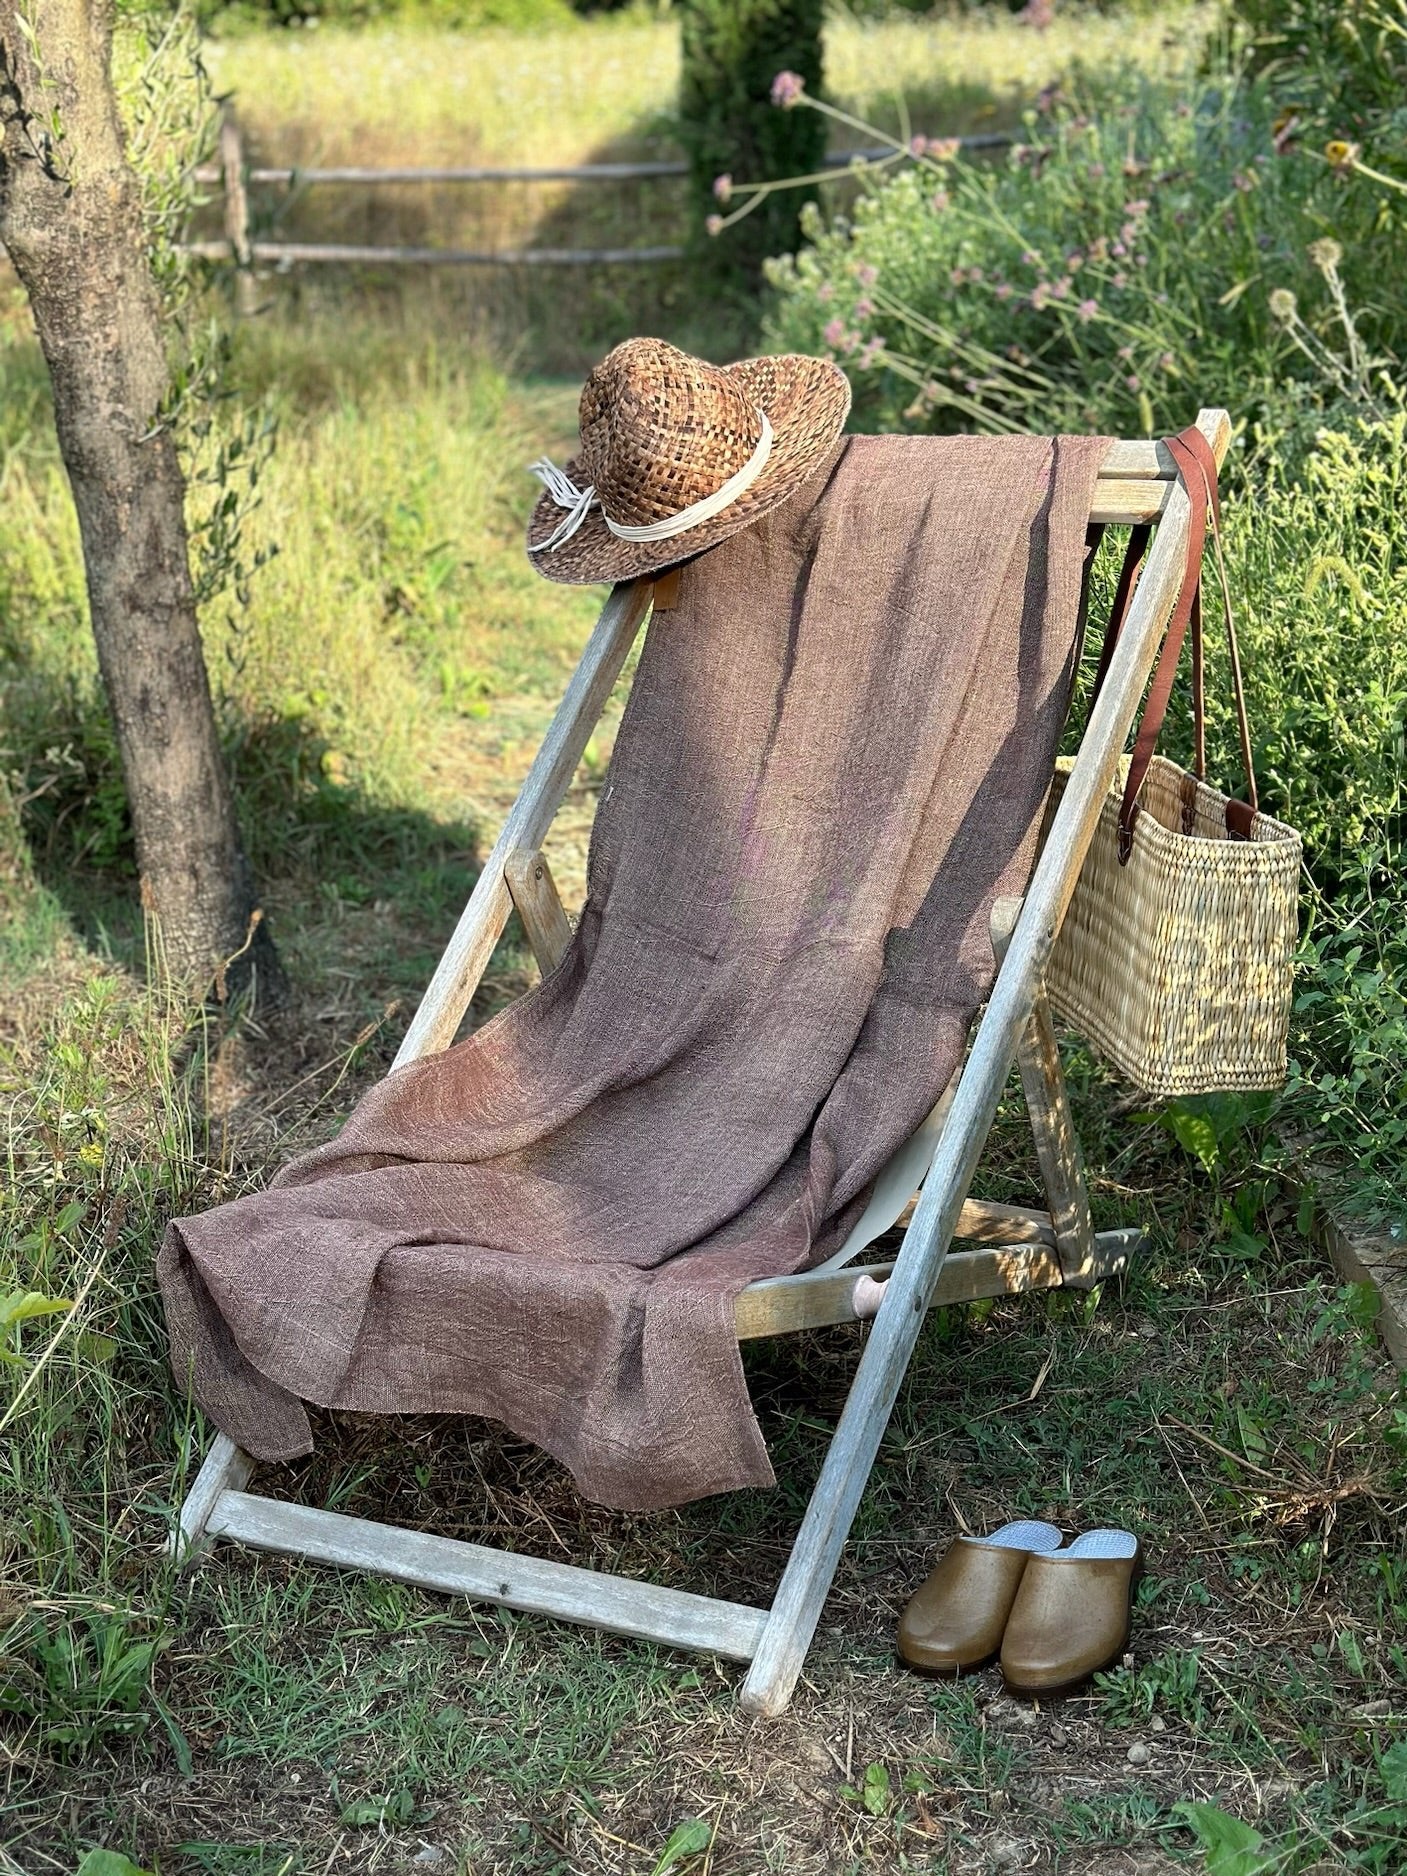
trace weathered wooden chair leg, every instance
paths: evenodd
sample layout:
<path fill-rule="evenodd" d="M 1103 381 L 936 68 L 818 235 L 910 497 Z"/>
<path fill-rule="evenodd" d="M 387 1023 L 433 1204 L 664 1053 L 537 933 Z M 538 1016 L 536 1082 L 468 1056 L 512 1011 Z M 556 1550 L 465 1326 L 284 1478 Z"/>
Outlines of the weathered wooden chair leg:
<path fill-rule="evenodd" d="M 572 940 L 573 930 L 544 855 L 539 851 L 515 849 L 507 856 L 504 870 L 505 880 L 541 974 L 546 977 L 561 960 Z"/>
<path fill-rule="evenodd" d="M 1034 998 L 1031 1014 L 1017 1047 L 1017 1060 L 1034 1137 L 1035 1148 L 1055 1232 L 1056 1248 L 1066 1283 L 1089 1282 L 1096 1264 L 1094 1234 L 1083 1159 L 1070 1107 L 1049 1002 L 1042 985 Z"/>
<path fill-rule="evenodd" d="M 1098 1263 L 1082 1155 L 1068 1100 L 1050 1006 L 1043 981 L 1032 992 L 1030 1015 L 1019 1036 L 1016 1055 L 1064 1281 L 1087 1285 L 1094 1281 Z M 1003 898 L 994 903 L 991 919 L 992 946 L 999 963 L 1005 956 L 1022 902 Z"/>
<path fill-rule="evenodd" d="M 254 1468 L 255 1460 L 226 1435 L 218 1433 L 180 1509 L 177 1526 L 168 1543 L 168 1553 L 183 1565 L 200 1543 L 217 1502 L 224 1491 L 242 1491 Z"/>

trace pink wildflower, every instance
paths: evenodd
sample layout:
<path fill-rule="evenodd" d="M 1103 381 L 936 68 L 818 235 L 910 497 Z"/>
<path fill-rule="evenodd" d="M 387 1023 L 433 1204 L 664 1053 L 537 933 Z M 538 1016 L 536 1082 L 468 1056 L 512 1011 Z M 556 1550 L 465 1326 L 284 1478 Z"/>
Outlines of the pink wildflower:
<path fill-rule="evenodd" d="M 872 369 L 885 348 L 883 338 L 874 337 L 864 346 L 859 355 L 857 362 L 859 369 L 864 370 Z"/>
<path fill-rule="evenodd" d="M 967 283 L 967 272 L 960 266 L 952 268 L 950 276 L 952 286 L 961 287 Z"/>
<path fill-rule="evenodd" d="M 935 191 L 930 198 L 930 207 L 936 213 L 943 213 L 950 206 L 950 197 L 948 191 L 940 189 Z"/>
<path fill-rule="evenodd" d="M 928 141 L 923 135 L 915 135 L 909 140 L 909 154 L 916 159 L 925 157 L 928 146 Z"/>
<path fill-rule="evenodd" d="M 708 236 L 715 237 L 722 233 L 724 224 L 723 217 L 717 214 L 711 214 L 706 218 L 705 229 Z"/>
<path fill-rule="evenodd" d="M 1133 356 L 1133 346 L 1126 344 L 1119 347 L 1116 354 L 1118 358 L 1125 362 L 1131 361 Z"/>
<path fill-rule="evenodd" d="M 1127 286 L 1127 276 L 1123 271 L 1118 271 L 1113 274 L 1111 284 L 1117 289 L 1121 290 Z"/>
<path fill-rule="evenodd" d="M 1045 282 L 1039 282 L 1030 295 L 1030 304 L 1033 310 L 1042 311 L 1049 303 L 1051 291 L 1049 284 Z"/>
<path fill-rule="evenodd" d="M 1141 198 L 1128 201 L 1125 205 L 1125 214 L 1132 218 L 1138 218 L 1146 215 L 1150 207 L 1150 202 L 1146 199 Z"/>
<path fill-rule="evenodd" d="M 1106 173 L 1105 165 L 1101 162 L 1091 162 L 1087 167 L 1087 174 L 1094 179 L 1101 179 Z"/>
<path fill-rule="evenodd" d="M 1053 299 L 1062 300 L 1068 298 L 1071 290 L 1070 282 L 1067 277 L 1062 277 L 1050 285 L 1050 294 Z"/>
<path fill-rule="evenodd" d="M 927 143 L 927 154 L 930 159 L 940 162 L 952 161 L 959 154 L 961 147 L 961 139 L 954 137 L 949 138 L 929 139 Z"/>
<path fill-rule="evenodd" d="M 1127 388 L 1131 391 L 1136 392 L 1141 389 L 1141 380 L 1137 374 L 1130 374 L 1126 380 Z"/>
<path fill-rule="evenodd" d="M 1158 362 L 1161 369 L 1166 372 L 1175 371 L 1176 361 L 1173 352 L 1166 351 L 1161 354 Z"/>
<path fill-rule="evenodd" d="M 862 263 L 855 268 L 855 277 L 862 287 L 872 287 L 878 279 L 878 268 L 868 263 Z"/>
<path fill-rule="evenodd" d="M 974 264 L 968 268 L 968 278 L 971 283 L 980 283 L 984 278 L 984 269 L 979 265 Z"/>
<path fill-rule="evenodd" d="M 1026 4 L 1017 17 L 1018 23 L 1023 24 L 1037 31 L 1045 31 L 1053 24 L 1055 12 L 1054 0 L 1027 0 Z"/>
<path fill-rule="evenodd" d="M 791 108 L 801 101 L 805 89 L 804 80 L 795 72 L 785 70 L 778 73 L 773 80 L 770 91 L 770 100 L 773 105 L 782 108 Z"/>
<path fill-rule="evenodd" d="M 1078 316 L 1082 322 L 1087 323 L 1098 314 L 1098 302 L 1093 298 L 1087 298 L 1079 302 L 1077 309 Z"/>
<path fill-rule="evenodd" d="M 1255 185 L 1252 177 L 1244 172 L 1239 171 L 1233 174 L 1232 180 L 1234 188 L 1239 192 L 1248 193 L 1254 189 Z"/>
<path fill-rule="evenodd" d="M 1067 254 L 1065 264 L 1068 272 L 1072 274 L 1078 271 L 1084 263 L 1084 255 L 1078 249 Z"/>
<path fill-rule="evenodd" d="M 824 327 L 822 335 L 824 342 L 833 349 L 840 349 L 845 337 L 845 328 L 843 320 L 839 317 L 834 317 Z"/>
<path fill-rule="evenodd" d="M 1022 253 L 1021 260 L 1024 265 L 1034 268 L 1040 266 L 1040 255 L 1029 249 Z"/>
<path fill-rule="evenodd" d="M 1014 289 L 1009 283 L 1002 281 L 996 284 L 994 288 L 995 297 L 1000 301 L 1005 301 L 1012 296 Z"/>
<path fill-rule="evenodd" d="M 712 187 L 712 194 L 719 203 L 726 204 L 729 200 L 733 191 L 733 181 L 731 175 L 726 172 L 715 177 Z"/>
<path fill-rule="evenodd" d="M 1110 251 L 1116 257 L 1122 257 L 1126 255 L 1128 250 L 1124 242 L 1120 240 L 1113 243 Z"/>
<path fill-rule="evenodd" d="M 1139 236 L 1139 229 L 1136 222 L 1131 220 L 1126 220 L 1120 230 L 1121 242 L 1132 244 Z"/>
<path fill-rule="evenodd" d="M 826 279 L 817 287 L 815 296 L 821 303 L 828 303 L 834 296 L 834 283 Z"/>
<path fill-rule="evenodd" d="M 868 319 L 872 314 L 874 309 L 871 301 L 867 298 L 862 298 L 856 302 L 854 309 L 855 318 L 863 320 Z"/>

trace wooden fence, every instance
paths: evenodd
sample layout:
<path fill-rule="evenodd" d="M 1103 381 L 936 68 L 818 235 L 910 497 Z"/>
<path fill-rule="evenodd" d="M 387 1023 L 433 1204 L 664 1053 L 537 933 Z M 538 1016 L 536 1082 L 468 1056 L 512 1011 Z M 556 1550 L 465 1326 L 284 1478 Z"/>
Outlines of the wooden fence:
<path fill-rule="evenodd" d="M 244 302 L 252 291 L 251 267 L 262 264 L 344 263 L 369 265 L 514 266 L 612 265 L 666 262 L 681 258 L 685 249 L 672 245 L 596 249 L 552 248 L 477 250 L 416 246 L 382 246 L 257 240 L 250 235 L 249 186 L 277 186 L 463 184 L 556 182 L 593 183 L 685 176 L 689 167 L 682 159 L 542 167 L 307 167 L 246 165 L 238 124 L 227 118 L 220 131 L 219 162 L 196 169 L 197 182 L 220 185 L 223 195 L 223 239 L 186 243 L 185 252 L 214 261 L 232 261 L 240 270 L 240 297 Z M 832 153 L 825 165 L 838 171 L 893 156 L 890 149 Z M 1008 146 L 1013 140 L 1007 133 L 987 133 L 955 139 L 964 149 L 979 150 Z"/>

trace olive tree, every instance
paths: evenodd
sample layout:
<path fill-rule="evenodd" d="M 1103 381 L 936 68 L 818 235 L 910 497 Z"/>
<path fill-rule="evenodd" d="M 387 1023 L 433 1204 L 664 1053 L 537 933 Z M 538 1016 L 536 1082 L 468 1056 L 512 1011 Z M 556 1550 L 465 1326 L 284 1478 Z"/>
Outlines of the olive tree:
<path fill-rule="evenodd" d="M 254 988 L 266 1002 L 284 993 L 278 957 L 258 907 L 218 733 L 198 623 L 185 512 L 185 482 L 168 416 L 171 380 L 162 307 L 146 243 L 139 181 L 130 162 L 112 76 L 114 0 L 0 0 L 0 238 L 24 287 L 51 381 L 57 437 L 78 513 L 93 634 L 123 768 L 144 902 L 157 919 L 168 966 L 180 980 L 227 990 Z"/>

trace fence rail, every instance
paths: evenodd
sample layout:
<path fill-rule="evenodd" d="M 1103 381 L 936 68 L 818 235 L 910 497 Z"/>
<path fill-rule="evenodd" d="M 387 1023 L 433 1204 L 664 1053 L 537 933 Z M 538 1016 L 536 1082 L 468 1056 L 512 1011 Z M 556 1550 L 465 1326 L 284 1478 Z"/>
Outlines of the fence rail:
<path fill-rule="evenodd" d="M 212 261 L 233 261 L 239 269 L 240 306 L 248 305 L 252 292 L 251 267 L 262 264 L 281 266 L 322 263 L 436 266 L 552 266 L 646 264 L 679 260 L 686 250 L 676 245 L 595 249 L 543 248 L 489 250 L 254 240 L 250 237 L 249 186 L 394 185 L 562 182 L 598 183 L 686 176 L 689 165 L 680 158 L 582 165 L 498 167 L 399 167 L 246 165 L 238 125 L 228 118 L 221 127 L 219 163 L 198 166 L 193 173 L 198 183 L 222 185 L 224 238 L 186 243 L 183 252 Z M 824 166 L 840 171 L 893 157 L 891 148 L 830 153 Z M 952 140 L 966 150 L 1003 148 L 1014 141 L 1009 133 L 983 133 Z"/>
<path fill-rule="evenodd" d="M 635 247 L 599 250 L 542 248 L 511 250 L 464 250 L 451 248 L 382 246 L 334 243 L 254 242 L 247 244 L 245 264 L 292 264 L 330 262 L 371 265 L 398 264 L 466 266 L 500 265 L 543 266 L 661 262 L 682 258 L 686 250 L 680 246 Z M 195 257 L 215 261 L 230 261 L 233 245 L 226 239 L 184 243 L 182 251 Z"/>

